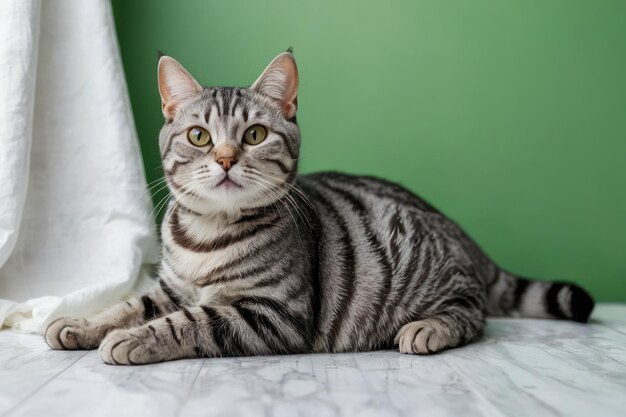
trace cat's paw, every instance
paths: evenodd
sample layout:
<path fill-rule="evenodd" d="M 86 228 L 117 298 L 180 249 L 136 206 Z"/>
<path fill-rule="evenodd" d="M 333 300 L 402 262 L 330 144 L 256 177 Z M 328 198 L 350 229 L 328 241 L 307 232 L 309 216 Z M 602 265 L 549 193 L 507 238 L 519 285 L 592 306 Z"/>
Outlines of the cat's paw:
<path fill-rule="evenodd" d="M 98 330 L 91 327 L 89 322 L 85 319 L 76 319 L 67 317 L 63 317 L 52 322 L 47 328 L 44 335 L 46 343 L 53 349 L 64 349 L 68 350 L 85 349 L 92 349 L 98 346 L 101 338 L 98 334 Z"/>
<path fill-rule="evenodd" d="M 153 333 L 149 331 L 147 327 L 138 327 L 140 328 L 114 330 L 107 335 L 100 345 L 99 350 L 100 357 L 106 364 L 127 365 L 133 365 L 159 362 L 163 360 L 160 356 Z"/>
<path fill-rule="evenodd" d="M 400 353 L 411 354 L 429 354 L 438 352 L 454 345 L 455 341 L 446 325 L 438 319 L 429 318 L 423 320 L 412 322 L 405 325 L 399 330 L 394 340 L 394 344 L 398 345 Z"/>

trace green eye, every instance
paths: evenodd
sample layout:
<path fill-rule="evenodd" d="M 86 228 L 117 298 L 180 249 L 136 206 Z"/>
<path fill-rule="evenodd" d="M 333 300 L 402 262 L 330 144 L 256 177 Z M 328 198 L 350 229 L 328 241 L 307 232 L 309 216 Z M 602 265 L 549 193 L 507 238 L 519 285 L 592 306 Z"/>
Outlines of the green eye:
<path fill-rule="evenodd" d="M 264 141 L 267 135 L 267 131 L 266 128 L 260 125 L 254 125 L 246 130 L 243 137 L 243 141 L 250 145 L 256 145 Z"/>
<path fill-rule="evenodd" d="M 189 142 L 195 146 L 201 147 L 206 145 L 210 143 L 211 139 L 209 132 L 205 129 L 200 127 L 194 127 L 189 130 L 188 134 L 188 138 Z"/>

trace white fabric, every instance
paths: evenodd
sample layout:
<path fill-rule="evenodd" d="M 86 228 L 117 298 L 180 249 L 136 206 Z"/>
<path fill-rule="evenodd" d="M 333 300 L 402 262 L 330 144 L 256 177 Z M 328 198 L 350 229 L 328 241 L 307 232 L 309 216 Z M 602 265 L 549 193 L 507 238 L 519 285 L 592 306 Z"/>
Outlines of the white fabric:
<path fill-rule="evenodd" d="M 155 263 L 157 254 L 156 236 L 142 163 L 121 64 L 110 3 L 104 0 L 3 0 L 0 14 L 0 323 L 22 331 L 41 332 L 52 319 L 63 315 L 88 316 L 124 297 L 146 276 L 150 264 Z"/>

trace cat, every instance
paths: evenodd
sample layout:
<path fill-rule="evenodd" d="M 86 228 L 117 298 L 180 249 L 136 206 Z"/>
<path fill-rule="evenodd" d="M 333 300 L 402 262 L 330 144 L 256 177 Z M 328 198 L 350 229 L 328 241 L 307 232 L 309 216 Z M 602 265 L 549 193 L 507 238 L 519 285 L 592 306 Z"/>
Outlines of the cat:
<path fill-rule="evenodd" d="M 331 173 L 297 176 L 300 141 L 297 113 L 298 70 L 291 49 L 276 56 L 250 88 L 202 87 L 174 58 L 161 56 L 158 66 L 158 84 L 165 121 L 158 140 L 166 181 L 173 196 L 162 223 L 162 259 L 154 287 L 145 294 L 120 303 L 90 319 L 61 318 L 48 325 L 44 339 L 52 349 L 99 349 L 100 358 L 108 364 L 145 364 L 182 358 L 320 352 L 366 351 L 397 346 L 401 353 L 429 354 L 466 344 L 481 336 L 487 315 L 567 319 L 586 323 L 595 304 L 588 292 L 573 284 L 532 281 L 507 272 L 491 261 L 460 227 L 422 199 L 398 185 L 371 177 Z"/>

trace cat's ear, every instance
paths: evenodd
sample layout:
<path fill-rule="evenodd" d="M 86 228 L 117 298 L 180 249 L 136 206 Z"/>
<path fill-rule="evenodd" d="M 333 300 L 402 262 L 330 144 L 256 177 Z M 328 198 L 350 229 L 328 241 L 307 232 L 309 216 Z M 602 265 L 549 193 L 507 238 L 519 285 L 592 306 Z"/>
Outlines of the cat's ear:
<path fill-rule="evenodd" d="M 276 100 L 280 105 L 284 115 L 288 119 L 296 115 L 297 107 L 298 73 L 294 56 L 289 50 L 280 54 L 269 64 L 261 75 L 254 83 L 251 88 L 259 92 Z"/>
<path fill-rule="evenodd" d="M 165 118 L 173 118 L 176 109 L 180 104 L 192 98 L 202 91 L 202 87 L 184 68 L 179 62 L 172 58 L 164 55 L 160 57 L 158 65 L 158 85 L 162 103 L 162 110 Z"/>

